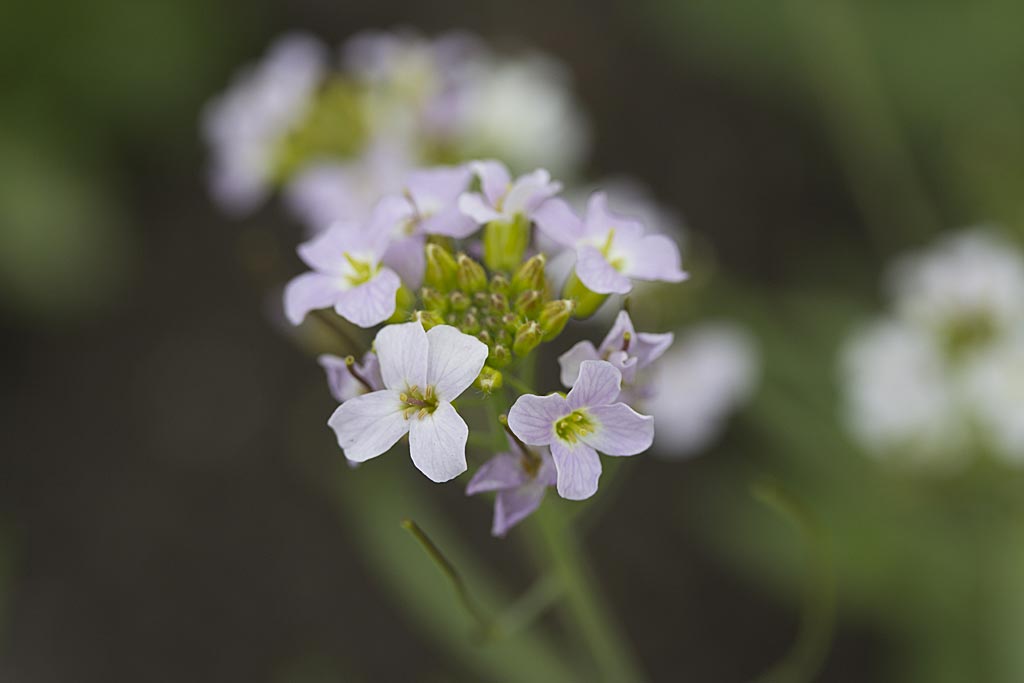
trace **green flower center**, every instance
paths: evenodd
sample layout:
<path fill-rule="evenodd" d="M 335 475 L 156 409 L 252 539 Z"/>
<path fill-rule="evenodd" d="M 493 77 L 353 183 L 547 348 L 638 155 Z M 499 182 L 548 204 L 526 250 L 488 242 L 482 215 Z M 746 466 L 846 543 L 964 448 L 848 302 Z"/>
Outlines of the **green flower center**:
<path fill-rule="evenodd" d="M 962 316 L 950 322 L 943 331 L 943 342 L 945 350 L 949 357 L 955 360 L 963 358 L 966 354 L 991 341 L 998 332 L 996 324 L 991 315 L 984 312 L 974 312 L 967 315 Z"/>
<path fill-rule="evenodd" d="M 600 246 L 599 250 L 612 267 L 617 270 L 621 271 L 625 265 L 625 261 L 621 256 L 617 257 L 613 257 L 613 245 L 615 234 L 615 229 L 613 228 L 608 231 L 605 242 Z"/>
<path fill-rule="evenodd" d="M 379 267 L 368 261 L 364 261 L 357 258 L 346 252 L 343 255 L 349 267 L 349 272 L 345 274 L 345 280 L 353 287 L 366 283 L 376 275 Z"/>
<path fill-rule="evenodd" d="M 407 420 L 414 416 L 421 419 L 433 413 L 440 404 L 433 385 L 429 385 L 421 390 L 418 386 L 414 385 L 409 387 L 399 395 L 400 402 L 404 404 L 403 413 Z"/>
<path fill-rule="evenodd" d="M 583 409 L 577 409 L 568 415 L 558 420 L 555 424 L 555 431 L 557 436 L 562 440 L 570 444 L 575 444 L 580 438 L 592 433 L 595 429 L 595 425 L 589 414 Z"/>

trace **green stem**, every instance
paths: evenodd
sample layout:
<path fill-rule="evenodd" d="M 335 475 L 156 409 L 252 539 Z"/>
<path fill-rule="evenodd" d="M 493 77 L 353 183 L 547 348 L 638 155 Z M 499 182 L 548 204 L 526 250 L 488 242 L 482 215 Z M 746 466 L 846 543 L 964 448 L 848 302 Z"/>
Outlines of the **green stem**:
<path fill-rule="evenodd" d="M 570 632 L 579 639 L 580 643 L 595 666 L 594 679 L 611 683 L 626 683 L 646 680 L 627 640 L 606 606 L 587 565 L 577 537 L 559 514 L 560 510 L 549 501 L 536 512 L 528 526 L 535 551 L 546 569 L 560 581 L 563 591 L 562 611 Z"/>

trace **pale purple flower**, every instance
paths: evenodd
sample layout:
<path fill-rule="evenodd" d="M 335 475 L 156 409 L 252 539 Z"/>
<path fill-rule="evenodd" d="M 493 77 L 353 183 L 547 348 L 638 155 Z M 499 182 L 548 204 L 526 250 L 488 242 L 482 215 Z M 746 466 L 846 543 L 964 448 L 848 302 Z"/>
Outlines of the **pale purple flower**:
<path fill-rule="evenodd" d="M 337 223 L 312 240 L 299 246 L 299 257 L 314 270 L 295 277 L 286 287 L 284 299 L 286 317 L 294 324 L 299 324 L 310 310 L 333 307 L 338 314 L 360 327 L 370 327 L 386 320 L 393 315 L 396 305 L 395 296 L 402 282 L 396 272 L 381 263 L 391 237 L 387 230 L 405 203 L 397 197 L 380 201 L 367 223 L 345 222 Z"/>
<path fill-rule="evenodd" d="M 467 470 L 465 448 L 469 428 L 450 403 L 471 385 L 482 369 L 488 354 L 487 346 L 475 338 L 447 325 L 439 325 L 426 332 L 418 321 L 404 324 L 386 326 L 377 335 L 374 346 L 379 362 L 384 389 L 358 396 L 343 403 L 327 421 L 349 461 L 362 462 L 383 454 L 408 432 L 411 458 L 418 469 L 435 482 L 447 481 Z"/>
<path fill-rule="evenodd" d="M 647 450 L 652 444 L 654 432 L 653 417 L 638 414 L 624 403 L 615 403 L 621 388 L 621 372 L 608 362 L 588 360 L 581 363 L 579 376 L 568 395 L 552 394 L 546 396 L 526 395 L 520 396 L 510 410 L 508 417 L 509 427 L 518 438 L 529 445 L 550 447 L 557 473 L 557 490 L 562 497 L 574 500 L 586 499 L 596 492 L 601 471 L 598 451 L 615 456 L 635 455 Z"/>
<path fill-rule="evenodd" d="M 629 388 L 630 395 L 643 394 L 643 388 L 637 385 L 638 371 L 649 366 L 663 354 L 673 342 L 674 337 L 673 333 L 637 333 L 628 313 L 624 310 L 619 312 L 614 324 L 599 347 L 595 348 L 591 341 L 580 341 L 559 357 L 562 384 L 567 387 L 573 387 L 579 374 L 581 363 L 588 360 L 604 360 L 609 362 L 619 370 L 622 376 L 624 395 Z"/>
<path fill-rule="evenodd" d="M 548 448 L 540 448 L 534 454 L 528 455 L 517 451 L 519 447 L 510 442 L 510 451 L 497 454 L 479 468 L 467 487 L 466 494 L 471 495 L 492 491 L 496 492 L 492 530 L 492 535 L 503 538 L 509 529 L 534 512 L 541 503 L 548 487 L 555 485 L 557 477 L 553 461 Z"/>
<path fill-rule="evenodd" d="M 238 215 L 251 211 L 265 199 L 270 186 L 275 154 L 281 140 L 306 112 L 325 73 L 327 56 L 325 47 L 313 37 L 300 34 L 288 34 L 276 40 L 261 62 L 240 73 L 228 90 L 209 103 L 203 113 L 202 131 L 212 153 L 210 175 L 211 193 L 225 211 Z"/>
<path fill-rule="evenodd" d="M 368 392 L 384 389 L 377 357 L 372 351 L 368 351 L 363 357 L 362 362 L 356 362 L 350 367 L 344 358 L 325 353 L 317 358 L 318 362 L 325 372 L 331 395 L 340 403 Z"/>
<path fill-rule="evenodd" d="M 561 183 L 552 180 L 547 170 L 539 169 L 513 180 L 507 167 L 498 160 L 470 161 L 471 172 L 480 179 L 482 193 L 466 193 L 461 196 L 458 204 L 462 212 L 481 224 L 497 221 L 512 223 L 520 216 L 531 220 L 539 208 L 561 190 Z"/>
<path fill-rule="evenodd" d="M 675 242 L 665 235 L 646 235 L 641 221 L 615 214 L 608 210 L 606 195 L 596 191 L 589 199 L 584 217 L 579 218 L 565 201 L 556 198 L 546 202 L 539 208 L 534 217 L 540 231 L 559 245 L 574 249 L 576 253 L 575 272 L 580 281 L 591 291 L 601 294 L 626 294 L 632 289 L 632 280 L 680 282 L 688 276 L 681 268 L 679 249 Z"/>

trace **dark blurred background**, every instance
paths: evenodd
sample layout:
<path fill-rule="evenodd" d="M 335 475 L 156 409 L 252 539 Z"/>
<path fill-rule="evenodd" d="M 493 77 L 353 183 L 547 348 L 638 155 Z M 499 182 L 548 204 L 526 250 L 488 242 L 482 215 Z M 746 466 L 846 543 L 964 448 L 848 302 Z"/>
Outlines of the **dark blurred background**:
<path fill-rule="evenodd" d="M 734 316 L 751 325 L 764 346 L 764 393 L 702 457 L 681 463 L 650 459 L 632 470 L 622 490 L 585 539 L 614 611 L 653 681 L 750 681 L 788 651 L 800 621 L 799 578 L 787 584 L 735 551 L 740 525 L 721 523 L 721 509 L 748 506 L 750 479 L 769 474 L 799 492 L 818 485 L 768 426 L 798 412 L 808 391 L 831 392 L 832 353 L 847 324 L 877 304 L 877 278 L 887 257 L 941 229 L 988 218 L 1019 231 L 1024 160 L 1021 6 L 1011 0 L 570 2 L 281 2 L 93 0 L 87 3 L 6 3 L 0 12 L 0 305 L 3 347 L 0 476 L 0 680 L 16 683 L 147 681 L 271 682 L 477 680 L 403 613 L 401 600 L 366 551 L 351 508 L 326 492 L 342 477 L 350 491 L 366 485 L 344 468 L 323 419 L 333 407 L 318 369 L 273 323 L 277 285 L 297 269 L 289 253 L 300 232 L 274 205 L 241 222 L 222 217 L 207 196 L 198 121 L 202 105 L 285 29 L 307 29 L 333 45 L 366 28 L 470 29 L 500 47 L 536 46 L 566 63 L 595 130 L 590 176 L 629 174 L 686 217 L 691 247 L 707 255 L 728 285 L 680 290 L 679 307 L 693 315 Z M 884 618 L 884 608 L 844 609 L 842 597 L 835 635 L 820 681 L 917 680 L 914 658 L 948 640 L 916 640 L 912 620 Z M 490 510 L 464 501 L 460 486 L 426 491 L 511 585 L 525 586 L 530 576 L 514 545 L 489 538 Z M 406 489 L 430 488 L 410 467 L 387 467 Z M 797 553 L 802 539 L 775 518 L 784 552 Z M 827 437 L 804 439 L 826 461 L 835 452 Z M 949 680 L 1007 680 L 986 664 L 976 676 Z M 394 508 L 380 528 L 395 530 L 406 511 Z M 784 374 L 803 358 L 806 386 Z M 972 616 L 954 611 L 945 616 L 970 630 Z"/>

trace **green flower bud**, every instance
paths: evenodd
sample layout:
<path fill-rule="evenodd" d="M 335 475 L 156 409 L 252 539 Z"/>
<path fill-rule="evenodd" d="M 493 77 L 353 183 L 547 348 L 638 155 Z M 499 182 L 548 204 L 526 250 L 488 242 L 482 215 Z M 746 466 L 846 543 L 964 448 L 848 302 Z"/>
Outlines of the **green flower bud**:
<path fill-rule="evenodd" d="M 492 316 L 486 316 L 481 322 L 482 326 L 486 329 L 495 333 L 500 329 L 500 323 L 498 319 Z"/>
<path fill-rule="evenodd" d="M 497 273 L 492 276 L 490 284 L 490 292 L 503 295 L 507 297 L 511 295 L 511 284 L 508 278 L 503 273 Z"/>
<path fill-rule="evenodd" d="M 472 300 L 474 305 L 480 308 L 486 308 L 490 300 L 489 296 L 486 292 L 480 291 L 482 292 L 477 292 L 473 295 Z"/>
<path fill-rule="evenodd" d="M 593 315 L 608 298 L 609 294 L 598 294 L 589 289 L 581 282 L 573 270 L 566 282 L 562 292 L 563 298 L 574 300 L 576 304 L 575 315 L 578 319 L 584 319 Z"/>
<path fill-rule="evenodd" d="M 543 332 L 543 341 L 551 341 L 561 333 L 575 309 L 576 305 L 573 300 L 567 300 L 563 299 L 550 302 L 546 304 L 541 312 L 539 319 L 540 326 Z"/>
<path fill-rule="evenodd" d="M 420 296 L 424 309 L 432 311 L 443 315 L 448 312 L 449 304 L 448 298 L 436 290 L 428 287 L 421 288 Z"/>
<path fill-rule="evenodd" d="M 493 271 L 511 271 L 520 263 L 529 244 L 531 233 L 529 220 L 523 214 L 518 214 L 512 222 L 494 221 L 485 225 L 483 239 L 484 247 L 484 263 Z"/>
<path fill-rule="evenodd" d="M 465 294 L 460 291 L 454 291 L 449 296 L 449 304 L 452 311 L 461 312 L 465 311 L 469 308 L 471 303 L 469 298 Z"/>
<path fill-rule="evenodd" d="M 493 367 L 500 368 L 506 367 L 512 360 L 512 355 L 508 348 L 503 345 L 495 345 L 490 350 L 488 358 L 488 364 Z"/>
<path fill-rule="evenodd" d="M 436 244 L 428 243 L 425 248 L 426 260 L 426 267 L 424 279 L 426 285 L 442 292 L 448 292 L 455 288 L 457 282 L 456 275 L 458 268 L 456 261 L 450 252 L 443 247 Z"/>
<path fill-rule="evenodd" d="M 501 320 L 501 323 L 505 331 L 514 334 L 519 328 L 522 323 L 522 318 L 515 313 L 509 312 L 504 315 Z"/>
<path fill-rule="evenodd" d="M 538 290 L 528 290 L 519 295 L 516 300 L 514 308 L 516 312 L 526 317 L 531 318 L 535 317 L 540 311 L 544 303 L 543 293 Z"/>
<path fill-rule="evenodd" d="M 477 338 L 486 345 L 491 346 L 493 342 L 492 336 L 488 330 L 484 329 L 477 334 Z"/>
<path fill-rule="evenodd" d="M 441 315 L 433 311 L 423 310 L 413 312 L 412 319 L 420 322 L 425 330 L 428 330 L 435 326 L 446 323 Z"/>
<path fill-rule="evenodd" d="M 396 307 L 394 312 L 387 322 L 390 323 L 401 323 L 409 320 L 412 314 L 415 303 L 415 294 L 403 285 L 396 291 Z"/>
<path fill-rule="evenodd" d="M 467 314 L 463 319 L 461 325 L 459 326 L 462 332 L 471 335 L 475 335 L 481 331 L 481 327 L 479 322 L 475 315 L 471 314 Z"/>
<path fill-rule="evenodd" d="M 495 343 L 503 345 L 509 347 L 512 345 L 513 339 L 512 335 L 503 328 L 494 335 Z"/>
<path fill-rule="evenodd" d="M 501 388 L 503 384 L 502 373 L 490 366 L 485 365 L 478 376 L 475 381 L 476 386 L 485 393 L 489 394 Z"/>
<path fill-rule="evenodd" d="M 529 321 L 521 326 L 516 333 L 513 345 L 513 351 L 516 356 L 523 357 L 527 355 L 540 344 L 544 337 L 544 334 L 539 324 L 534 321 Z"/>
<path fill-rule="evenodd" d="M 511 284 L 513 292 L 518 293 L 528 290 L 537 290 L 544 291 L 546 288 L 546 280 L 545 271 L 546 257 L 542 254 L 537 254 L 518 267 L 512 279 Z"/>
<path fill-rule="evenodd" d="M 456 281 L 459 288 L 465 292 L 479 292 L 485 290 L 488 285 L 486 273 L 481 265 L 463 253 L 460 253 L 457 258 L 457 262 Z"/>
<path fill-rule="evenodd" d="M 507 298 L 502 294 L 496 293 L 492 293 L 490 297 L 489 303 L 491 311 L 496 314 L 501 314 L 507 311 L 509 306 Z"/>

